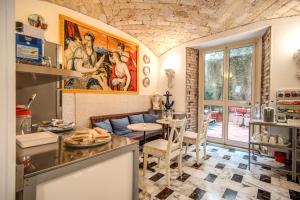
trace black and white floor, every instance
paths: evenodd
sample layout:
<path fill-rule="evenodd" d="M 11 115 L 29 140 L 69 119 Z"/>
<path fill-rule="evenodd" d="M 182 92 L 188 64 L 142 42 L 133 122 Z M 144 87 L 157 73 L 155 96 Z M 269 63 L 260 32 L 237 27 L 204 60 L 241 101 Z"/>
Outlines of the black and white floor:
<path fill-rule="evenodd" d="M 251 171 L 248 170 L 248 153 L 237 150 L 208 145 L 207 152 L 207 160 L 202 160 L 200 165 L 195 165 L 195 146 L 189 146 L 188 154 L 184 156 L 183 167 L 183 176 L 179 178 L 177 163 L 171 164 L 171 183 L 170 187 L 166 187 L 165 172 L 164 164 L 162 161 L 159 169 L 157 165 L 157 158 L 150 157 L 149 166 L 151 167 L 147 171 L 145 177 L 142 174 L 142 161 L 140 164 L 139 192 L 139 198 L 145 200 L 151 199 L 155 200 L 166 199 L 170 200 L 207 199 L 213 200 L 224 199 L 232 200 L 237 199 L 245 200 L 250 199 L 274 200 L 295 199 L 300 199 L 300 184 L 291 182 L 291 176 L 281 175 L 276 173 L 267 168 L 255 165 L 251 165 Z"/>

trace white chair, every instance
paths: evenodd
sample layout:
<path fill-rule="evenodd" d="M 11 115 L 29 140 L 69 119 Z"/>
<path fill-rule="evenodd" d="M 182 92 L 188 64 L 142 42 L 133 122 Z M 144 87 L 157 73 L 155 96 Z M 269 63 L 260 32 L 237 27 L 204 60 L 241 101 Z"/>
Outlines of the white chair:
<path fill-rule="evenodd" d="M 146 170 L 148 162 L 148 155 L 151 155 L 158 158 L 160 162 L 160 159 L 165 159 L 166 163 L 166 173 L 167 185 L 170 186 L 170 161 L 175 158 L 177 157 L 178 159 L 179 174 L 182 175 L 182 148 L 183 134 L 185 130 L 186 119 L 178 120 L 179 119 L 170 121 L 170 125 L 169 125 L 171 129 L 168 140 L 162 139 L 158 139 L 144 144 L 143 149 L 144 159 L 143 174 L 145 175 Z M 179 128 L 179 133 L 178 131 Z M 158 165 L 159 167 L 159 162 Z"/>
<path fill-rule="evenodd" d="M 187 148 L 188 144 L 192 144 L 196 146 L 196 161 L 198 165 L 199 163 L 199 157 L 200 145 L 203 145 L 203 158 L 206 159 L 206 147 L 207 137 L 207 133 L 209 122 L 210 115 L 201 115 L 199 120 L 201 124 L 200 125 L 200 129 L 197 133 L 190 131 L 186 131 L 184 134 L 183 141 L 186 145 L 186 152 L 184 153 L 187 153 Z"/>

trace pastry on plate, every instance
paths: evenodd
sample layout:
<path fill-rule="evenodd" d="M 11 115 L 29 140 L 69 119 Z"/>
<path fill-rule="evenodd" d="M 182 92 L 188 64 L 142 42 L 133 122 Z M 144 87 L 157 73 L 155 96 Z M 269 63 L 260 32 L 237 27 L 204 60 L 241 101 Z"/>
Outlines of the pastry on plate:
<path fill-rule="evenodd" d="M 64 142 L 68 144 L 91 145 L 89 144 L 100 143 L 111 139 L 111 135 L 104 130 L 105 129 L 98 128 L 94 128 L 96 129 L 83 130 L 79 131 L 75 131 L 72 135 L 65 138 L 64 137 Z"/>
<path fill-rule="evenodd" d="M 92 144 L 96 141 L 92 138 L 85 138 L 80 142 L 80 144 L 89 145 L 87 144 Z"/>
<path fill-rule="evenodd" d="M 94 130 L 98 133 L 95 137 L 95 140 L 97 138 L 101 138 L 106 139 L 111 137 L 111 136 L 106 130 L 99 128 L 94 128 Z"/>
<path fill-rule="evenodd" d="M 83 135 L 88 134 L 90 130 L 89 129 L 87 130 L 81 130 L 75 131 L 73 135 Z"/>
<path fill-rule="evenodd" d="M 77 141 L 81 141 L 86 138 L 89 138 L 90 137 L 89 132 L 89 130 L 83 130 L 79 131 L 75 131 L 75 133 L 70 137 L 74 140 Z"/>
<path fill-rule="evenodd" d="M 65 139 L 64 137 L 64 141 L 65 143 L 74 145 L 79 144 L 79 142 L 74 140 L 70 137 L 66 137 Z"/>
<path fill-rule="evenodd" d="M 88 138 L 88 134 L 84 135 L 75 135 L 75 134 L 71 136 L 72 140 L 77 141 L 81 141 L 86 138 Z"/>

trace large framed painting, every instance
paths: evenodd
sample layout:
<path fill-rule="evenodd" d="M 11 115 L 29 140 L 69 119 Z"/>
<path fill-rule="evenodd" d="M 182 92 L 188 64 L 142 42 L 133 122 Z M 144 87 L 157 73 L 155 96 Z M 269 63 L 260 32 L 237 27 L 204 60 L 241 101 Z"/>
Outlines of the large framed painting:
<path fill-rule="evenodd" d="M 62 49 L 63 67 L 64 69 L 75 70 L 82 73 L 82 78 L 73 78 L 63 81 L 63 92 L 83 92 L 116 93 L 138 93 L 138 61 L 139 49 L 138 44 L 119 37 L 95 27 L 86 24 L 62 15 L 60 15 L 60 40 L 63 50 Z"/>

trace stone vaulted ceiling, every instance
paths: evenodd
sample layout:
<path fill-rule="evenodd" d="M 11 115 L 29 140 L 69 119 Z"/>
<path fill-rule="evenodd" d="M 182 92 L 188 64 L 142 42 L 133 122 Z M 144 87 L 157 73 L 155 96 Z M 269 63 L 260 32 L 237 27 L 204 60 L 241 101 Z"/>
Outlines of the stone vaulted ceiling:
<path fill-rule="evenodd" d="M 271 19 L 283 17 L 300 15 L 300 0 L 42 0 L 51 2 L 77 11 L 98 19 L 131 35 L 141 41 L 153 51 L 158 56 L 170 49 L 183 43 L 189 41 L 251 23 Z"/>

